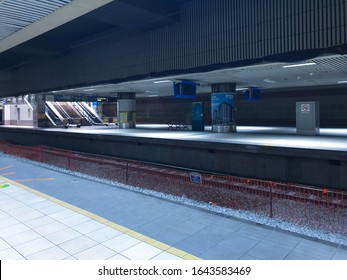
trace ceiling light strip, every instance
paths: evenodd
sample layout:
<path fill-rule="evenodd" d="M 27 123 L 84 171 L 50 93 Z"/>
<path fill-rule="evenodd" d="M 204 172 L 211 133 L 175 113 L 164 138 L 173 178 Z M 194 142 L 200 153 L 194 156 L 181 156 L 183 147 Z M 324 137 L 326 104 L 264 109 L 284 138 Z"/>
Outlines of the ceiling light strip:
<path fill-rule="evenodd" d="M 298 67 L 313 66 L 317 64 L 315 62 L 311 62 L 309 63 L 303 63 L 291 65 L 287 65 L 281 67 L 283 68 L 293 68 Z"/>

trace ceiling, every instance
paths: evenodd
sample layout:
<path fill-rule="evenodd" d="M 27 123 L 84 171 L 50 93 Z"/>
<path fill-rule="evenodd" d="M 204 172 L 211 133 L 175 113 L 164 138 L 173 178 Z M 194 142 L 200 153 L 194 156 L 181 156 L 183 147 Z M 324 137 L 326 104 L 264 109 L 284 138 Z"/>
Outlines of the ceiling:
<path fill-rule="evenodd" d="M 7 71 L 30 62 L 39 58 L 53 56 L 94 40 L 103 36 L 111 36 L 115 34 L 121 39 L 140 31 L 144 31 L 175 22 L 179 19 L 180 4 L 190 0 L 119 0 L 115 1 L 109 0 L 0 0 L 0 71 Z M 9 18 L 9 10 L 18 11 Z M 34 13 L 29 6 L 40 12 Z M 37 17 L 27 17 L 33 14 Z"/>
<path fill-rule="evenodd" d="M 0 41 L 7 37 L 20 30 L 34 23 L 47 16 L 58 9 L 71 2 L 71 0 L 55 0 L 47 1 L 25 0 L 2 0 L 0 3 Z"/>
<path fill-rule="evenodd" d="M 173 81 L 188 80 L 198 82 L 197 93 L 207 93 L 211 92 L 211 84 L 220 83 L 236 83 L 238 91 L 243 91 L 250 87 L 271 90 L 301 88 L 332 87 L 347 87 L 347 55 L 326 55 L 313 59 L 291 63 L 268 63 L 264 62 L 259 64 L 248 66 L 233 68 L 228 68 L 207 72 L 170 76 L 160 78 L 135 81 L 131 81 L 115 84 L 104 84 L 91 86 L 50 92 L 49 94 L 84 95 L 98 95 L 103 96 L 115 94 L 118 92 L 136 92 L 138 97 L 149 97 L 168 96 L 173 95 Z"/>
<path fill-rule="evenodd" d="M 117 36 L 131 36 L 137 32 L 153 29 L 163 25 L 174 23 L 178 19 L 181 3 L 191 0 L 120 0 L 116 1 L 105 0 L 0 0 L 0 74 L 39 58 L 52 56 L 104 36 L 108 36 L 117 33 Z M 48 92 L 47 94 L 111 95 L 120 92 L 128 91 L 136 92 L 138 97 L 168 96 L 173 94 L 172 82 L 179 80 L 191 80 L 199 83 L 198 93 L 206 93 L 211 91 L 211 84 L 218 83 L 236 83 L 239 90 L 250 87 L 254 87 L 271 90 L 289 88 L 308 87 L 347 87 L 347 55 L 326 54 L 316 57 L 314 53 L 311 59 L 296 59 L 295 63 L 266 61 L 259 61 L 255 64 L 241 67 L 225 68 L 207 72 L 173 75 L 159 78 L 125 82 L 116 84 L 105 84 Z M 47 31 L 42 31 L 48 22 L 54 22 Z M 59 23 L 53 19 L 59 13 Z M 27 38 L 27 33 L 34 34 Z M 286 68 L 297 64 L 300 66 Z"/>

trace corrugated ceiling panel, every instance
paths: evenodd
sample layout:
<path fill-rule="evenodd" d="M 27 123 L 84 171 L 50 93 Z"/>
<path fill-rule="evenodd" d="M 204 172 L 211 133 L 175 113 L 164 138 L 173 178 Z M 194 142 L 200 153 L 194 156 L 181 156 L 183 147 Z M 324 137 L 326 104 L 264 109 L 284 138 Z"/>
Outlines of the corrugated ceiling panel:
<path fill-rule="evenodd" d="M 56 10 L 73 1 L 74 0 L 4 0 L 0 2 L 0 40 L 5 38 L 27 26 L 35 22 L 48 15 Z"/>

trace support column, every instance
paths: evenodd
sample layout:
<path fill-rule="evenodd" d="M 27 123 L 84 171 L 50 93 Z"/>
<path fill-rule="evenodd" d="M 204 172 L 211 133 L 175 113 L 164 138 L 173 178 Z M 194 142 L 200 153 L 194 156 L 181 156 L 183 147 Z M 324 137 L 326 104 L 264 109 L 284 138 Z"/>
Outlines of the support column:
<path fill-rule="evenodd" d="M 32 111 L 33 117 L 32 115 L 33 121 L 33 127 L 36 128 L 38 127 L 38 107 L 36 99 L 36 96 L 32 94 L 30 94 L 28 98 L 28 100 L 30 103 L 32 107 Z"/>
<path fill-rule="evenodd" d="M 135 128 L 136 126 L 136 104 L 135 93 L 129 92 L 121 92 L 123 93 L 118 93 L 117 109 L 118 113 L 118 118 L 119 128 Z"/>
<path fill-rule="evenodd" d="M 37 125 L 37 127 L 50 127 L 50 122 L 45 113 L 45 98 L 43 95 L 39 94 L 37 95 L 35 95 L 35 101 L 37 102 L 33 102 L 34 106 L 33 107 L 34 111 L 33 114 L 34 120 L 33 118 L 34 126 Z M 37 117 L 37 122 L 36 120 Z"/>
<path fill-rule="evenodd" d="M 296 105 L 296 126 L 297 134 L 306 135 L 319 135 L 320 125 L 320 123 L 319 102 L 312 101 L 308 102 L 297 102 Z"/>
<path fill-rule="evenodd" d="M 222 84 L 213 84 L 212 87 L 211 103 L 212 123 L 212 131 L 219 133 L 232 132 L 236 132 L 235 102 L 236 100 L 236 83 L 224 83 Z"/>

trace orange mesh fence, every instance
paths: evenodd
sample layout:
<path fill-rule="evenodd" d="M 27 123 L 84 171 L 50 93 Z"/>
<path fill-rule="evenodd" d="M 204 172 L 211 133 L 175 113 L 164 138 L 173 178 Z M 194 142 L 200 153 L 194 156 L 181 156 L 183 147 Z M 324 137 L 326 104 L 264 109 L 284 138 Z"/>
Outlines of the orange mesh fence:
<path fill-rule="evenodd" d="M 105 156 L 77 152 L 42 146 L 23 146 L 11 144 L 0 139 L 0 151 L 9 154 L 48 164 L 70 170 L 113 181 L 153 190 L 229 208 L 249 211 L 309 227 L 347 235 L 347 192 L 288 183 L 284 183 L 231 176 L 225 176 L 203 173 L 197 173 L 189 170 L 169 167 Z"/>

